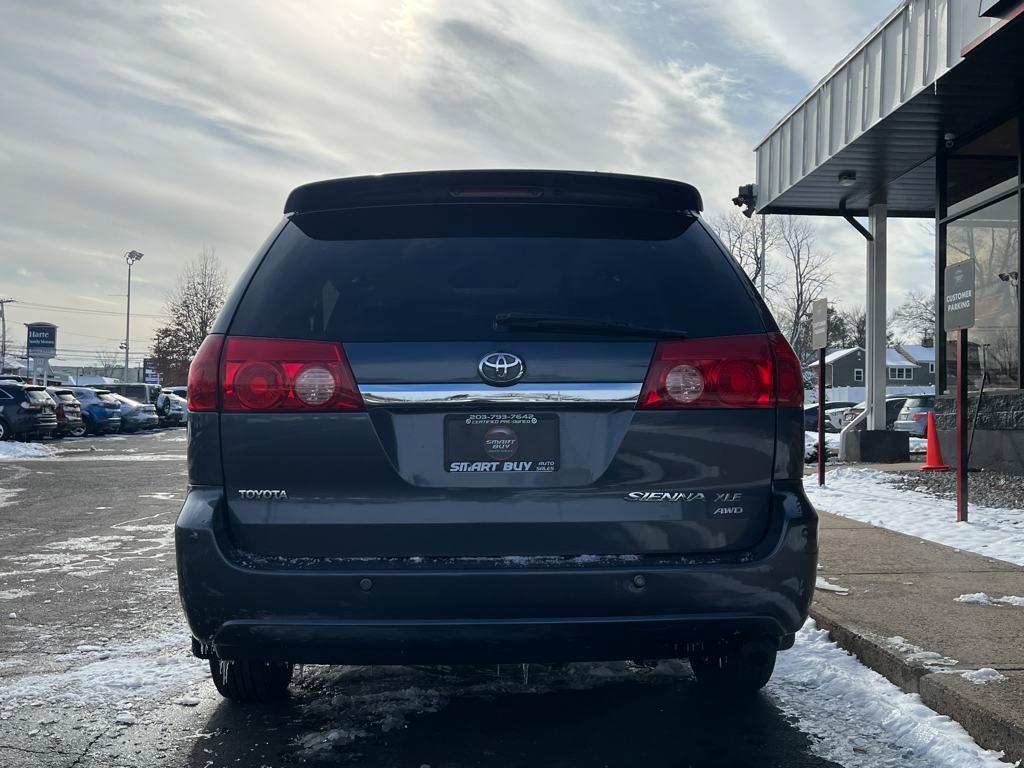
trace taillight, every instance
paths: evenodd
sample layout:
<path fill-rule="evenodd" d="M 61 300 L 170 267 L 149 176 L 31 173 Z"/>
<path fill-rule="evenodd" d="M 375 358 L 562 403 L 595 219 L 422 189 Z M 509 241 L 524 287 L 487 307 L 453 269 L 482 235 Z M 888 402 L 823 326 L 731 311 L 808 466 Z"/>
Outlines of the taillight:
<path fill-rule="evenodd" d="M 918 412 L 913 414 L 913 419 L 915 422 L 923 420 L 926 418 L 926 412 Z"/>
<path fill-rule="evenodd" d="M 770 333 L 768 336 L 775 365 L 775 391 L 776 405 L 780 407 L 802 407 L 804 403 L 804 385 L 802 365 L 786 338 L 780 333 Z"/>
<path fill-rule="evenodd" d="M 187 385 L 191 408 L 195 411 L 216 411 L 218 407 L 218 386 L 221 352 L 223 347 L 224 337 L 220 335 L 208 335 L 203 341 L 190 365 Z"/>
<path fill-rule="evenodd" d="M 20 404 L 21 408 L 32 411 L 42 410 L 43 404 L 32 401 L 22 401 Z"/>
<path fill-rule="evenodd" d="M 720 408 L 753 408 L 783 406 L 801 406 L 803 402 L 803 382 L 800 364 L 788 343 L 779 333 L 658 342 L 637 406 L 641 409 Z"/>
<path fill-rule="evenodd" d="M 224 411 L 351 411 L 364 409 L 362 399 L 340 344 L 332 342 L 241 337 L 231 337 L 226 340 L 222 357 L 222 407 Z M 190 377 L 190 407 L 195 398 Z"/>

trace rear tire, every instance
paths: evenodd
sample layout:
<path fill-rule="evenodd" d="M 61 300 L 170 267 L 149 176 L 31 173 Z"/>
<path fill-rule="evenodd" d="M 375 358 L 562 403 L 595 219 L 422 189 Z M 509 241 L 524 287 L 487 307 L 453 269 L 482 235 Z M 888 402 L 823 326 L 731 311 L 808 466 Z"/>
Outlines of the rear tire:
<path fill-rule="evenodd" d="M 84 436 L 88 434 L 88 429 L 83 425 L 72 427 L 67 433 L 72 437 L 79 438 Z"/>
<path fill-rule="evenodd" d="M 778 644 L 766 637 L 738 642 L 716 644 L 709 647 L 704 653 L 691 657 L 689 661 L 698 683 L 712 692 L 732 693 L 756 692 L 765 686 L 771 677 L 777 656 Z"/>
<path fill-rule="evenodd" d="M 238 703 L 263 703 L 278 700 L 285 696 L 293 673 L 293 665 L 285 662 L 272 662 L 253 660 L 224 661 L 216 658 L 209 658 L 209 664 L 212 677 L 217 690 L 223 697 Z"/>
<path fill-rule="evenodd" d="M 0 440 L 8 440 L 13 439 L 14 435 L 7 423 L 0 418 Z"/>

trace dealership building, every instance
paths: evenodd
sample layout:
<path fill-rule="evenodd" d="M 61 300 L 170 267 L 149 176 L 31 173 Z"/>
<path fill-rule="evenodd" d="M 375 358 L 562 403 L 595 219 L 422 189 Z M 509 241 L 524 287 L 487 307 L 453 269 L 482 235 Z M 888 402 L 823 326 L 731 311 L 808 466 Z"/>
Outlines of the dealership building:
<path fill-rule="evenodd" d="M 1022 187 L 1021 145 L 1024 126 L 1024 0 L 905 0 L 794 107 L 756 148 L 756 181 L 751 200 L 758 213 L 843 217 L 864 236 L 867 327 L 865 377 L 868 390 L 867 431 L 884 429 L 886 370 L 886 277 L 888 265 L 900 270 L 900 253 L 887 258 L 886 225 L 888 217 L 913 217 L 935 221 L 935 293 L 941 303 L 945 266 L 972 259 L 976 270 L 975 323 L 968 333 L 969 420 L 977 418 L 970 465 L 1024 474 L 1024 392 L 1021 375 L 1022 343 L 1021 325 L 1020 238 Z M 956 334 L 944 329 L 942 311 L 936 311 L 936 382 L 938 430 L 947 459 L 952 459 L 957 358 Z"/>

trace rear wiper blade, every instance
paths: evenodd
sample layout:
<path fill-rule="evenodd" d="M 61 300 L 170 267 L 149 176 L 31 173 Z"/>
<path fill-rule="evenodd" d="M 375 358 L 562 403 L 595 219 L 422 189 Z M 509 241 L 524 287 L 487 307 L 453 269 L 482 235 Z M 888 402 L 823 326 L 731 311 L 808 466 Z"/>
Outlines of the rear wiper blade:
<path fill-rule="evenodd" d="M 630 323 L 529 313 L 500 313 L 495 316 L 494 326 L 498 329 L 509 329 L 531 331 L 542 333 L 557 333 L 561 332 L 574 333 L 602 334 L 656 338 L 684 339 L 688 334 L 683 330 L 635 325 Z"/>

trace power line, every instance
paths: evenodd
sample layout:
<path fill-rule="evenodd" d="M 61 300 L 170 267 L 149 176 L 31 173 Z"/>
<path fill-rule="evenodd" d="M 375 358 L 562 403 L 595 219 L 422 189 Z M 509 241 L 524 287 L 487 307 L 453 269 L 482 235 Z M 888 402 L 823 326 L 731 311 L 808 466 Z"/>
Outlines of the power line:
<path fill-rule="evenodd" d="M 29 308 L 58 312 L 108 316 L 123 317 L 123 313 L 118 311 L 80 308 L 57 305 L 40 304 L 25 302 L 18 302 L 21 306 Z M 159 314 L 133 313 L 134 316 L 158 319 L 166 319 L 166 315 Z"/>

